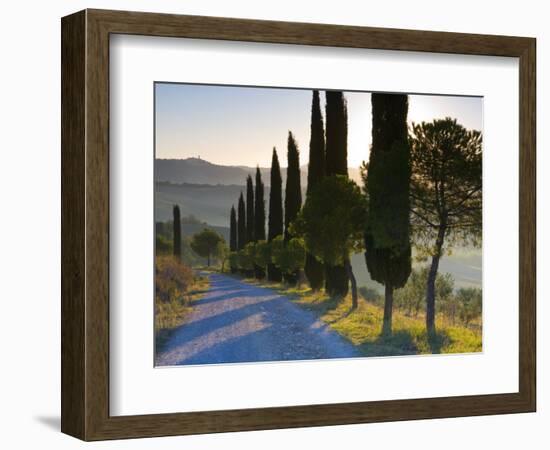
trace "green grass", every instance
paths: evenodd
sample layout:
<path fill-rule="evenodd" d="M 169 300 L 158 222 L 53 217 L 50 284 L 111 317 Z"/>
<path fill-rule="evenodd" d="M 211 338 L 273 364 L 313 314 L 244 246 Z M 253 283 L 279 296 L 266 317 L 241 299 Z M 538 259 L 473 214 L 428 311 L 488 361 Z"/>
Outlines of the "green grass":
<path fill-rule="evenodd" d="M 209 285 L 208 277 L 196 277 L 190 289 L 184 294 L 172 299 L 168 302 L 162 302 L 156 301 L 155 310 L 155 345 L 157 353 L 161 351 L 177 327 L 184 323 L 188 315 L 192 309 L 193 303 L 200 299 L 208 291 Z"/>
<path fill-rule="evenodd" d="M 383 319 L 383 308 L 360 298 L 357 310 L 351 310 L 351 296 L 341 299 L 332 298 L 322 292 L 314 292 L 307 288 L 286 288 L 274 283 L 254 283 L 274 289 L 282 294 L 286 295 L 299 306 L 314 313 L 324 322 L 353 344 L 363 356 L 386 356 L 443 353 L 467 353 L 480 352 L 482 348 L 481 331 L 449 324 L 445 317 L 438 316 L 436 320 L 436 336 L 430 339 L 428 335 L 423 317 L 409 317 L 399 310 L 393 310 L 393 332 L 391 336 L 381 336 L 381 330 Z"/>

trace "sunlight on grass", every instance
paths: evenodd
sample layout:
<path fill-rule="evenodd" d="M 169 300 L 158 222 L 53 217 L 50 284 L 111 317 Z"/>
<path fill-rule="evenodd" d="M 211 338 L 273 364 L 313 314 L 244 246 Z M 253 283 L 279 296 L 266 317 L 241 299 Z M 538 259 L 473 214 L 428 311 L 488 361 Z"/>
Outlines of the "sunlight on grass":
<path fill-rule="evenodd" d="M 419 318 L 408 317 L 398 310 L 394 310 L 393 317 L 393 334 L 389 336 L 381 336 L 381 329 L 384 309 L 361 299 L 358 307 L 354 312 L 351 308 L 351 297 L 349 296 L 342 300 L 332 298 L 322 292 L 313 292 L 307 288 L 292 288 L 290 289 L 279 289 L 279 292 L 288 296 L 298 305 L 318 315 L 322 320 L 356 346 L 364 356 L 380 356 L 443 353 L 465 353 L 480 352 L 482 348 L 481 333 L 468 328 L 450 325 L 440 316 L 436 321 L 437 336 L 433 339 L 429 339 L 423 317 Z"/>
<path fill-rule="evenodd" d="M 280 283 L 243 277 L 235 273 L 233 277 L 252 285 L 271 289 L 289 298 L 297 305 L 315 314 L 324 322 L 355 346 L 365 356 L 387 356 L 444 353 L 473 353 L 482 351 L 481 321 L 473 321 L 471 328 L 451 324 L 448 318 L 441 315 L 437 315 L 436 322 L 437 335 L 430 339 L 426 330 L 424 316 L 412 317 L 397 309 L 393 310 L 393 332 L 391 336 L 382 336 L 383 308 L 360 297 L 357 310 L 351 310 L 351 294 L 344 299 L 332 298 L 323 292 L 313 292 L 308 286 L 296 287 L 289 287 Z"/>
<path fill-rule="evenodd" d="M 173 331 L 184 322 L 192 307 L 193 303 L 200 299 L 209 288 L 209 281 L 207 277 L 195 276 L 186 291 L 182 293 L 172 294 L 168 301 L 162 301 L 157 297 L 155 301 L 155 344 L 158 353 L 170 337 Z"/>

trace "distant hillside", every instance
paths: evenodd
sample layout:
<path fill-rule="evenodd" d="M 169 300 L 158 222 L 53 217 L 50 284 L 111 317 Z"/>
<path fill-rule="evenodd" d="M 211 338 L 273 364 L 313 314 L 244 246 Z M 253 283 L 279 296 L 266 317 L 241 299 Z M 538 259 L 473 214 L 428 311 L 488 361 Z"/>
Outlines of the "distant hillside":
<path fill-rule="evenodd" d="M 173 205 L 178 204 L 180 208 L 182 216 L 193 215 L 212 225 L 227 227 L 229 223 L 229 216 L 231 205 L 237 206 L 237 201 L 241 192 L 245 193 L 246 189 L 245 185 L 236 185 L 192 184 L 187 183 L 177 184 L 162 182 L 155 182 L 155 221 L 171 221 L 173 212 Z M 269 187 L 265 187 L 264 195 L 267 212 L 269 201 Z M 303 196 L 305 199 L 305 189 L 303 189 Z"/>
<path fill-rule="evenodd" d="M 229 221 L 229 214 L 232 203 L 236 205 L 240 192 L 245 190 L 245 186 L 231 185 L 187 184 L 176 184 L 157 182 L 155 185 L 155 221 L 166 221 L 172 219 L 173 209 L 173 205 L 177 204 L 180 208 L 182 216 L 186 216 L 193 215 L 212 225 L 228 227 Z M 268 194 L 266 191 L 266 199 Z"/>
<path fill-rule="evenodd" d="M 244 185 L 247 175 L 253 173 L 255 169 L 250 168 L 249 170 L 239 167 L 215 165 L 204 160 L 196 158 L 190 158 L 186 159 L 155 159 L 155 181 L 177 183 L 219 185 Z"/>
<path fill-rule="evenodd" d="M 456 249 L 451 256 L 446 255 L 440 260 L 439 273 L 449 273 L 453 276 L 455 289 L 473 287 L 482 288 L 482 257 L 481 250 L 466 250 Z M 381 295 L 384 291 L 384 286 L 372 280 L 366 266 L 364 254 L 352 254 L 351 262 L 357 279 L 358 286 L 368 286 L 377 289 Z M 430 262 L 419 263 L 413 260 L 413 267 L 419 268 L 424 266 Z"/>
<path fill-rule="evenodd" d="M 155 159 L 155 181 L 160 182 L 169 182 L 179 184 L 185 183 L 192 184 L 225 185 L 244 185 L 246 178 L 249 174 L 254 176 L 256 171 L 256 167 L 238 166 L 226 166 L 214 164 L 202 159 L 196 158 L 189 158 L 185 159 Z M 265 186 L 268 186 L 270 182 L 270 168 L 260 168 Z M 359 169 L 355 168 L 351 168 L 348 175 L 358 183 L 360 183 L 360 176 Z M 304 189 L 307 185 L 307 166 L 302 166 L 301 171 L 301 182 Z M 282 172 L 283 184 L 286 178 L 286 169 L 282 168 Z"/>

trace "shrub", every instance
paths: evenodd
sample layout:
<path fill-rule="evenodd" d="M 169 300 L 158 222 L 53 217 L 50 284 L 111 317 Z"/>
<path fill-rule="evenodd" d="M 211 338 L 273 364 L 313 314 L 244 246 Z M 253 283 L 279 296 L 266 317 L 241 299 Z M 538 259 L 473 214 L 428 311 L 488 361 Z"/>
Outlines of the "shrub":
<path fill-rule="evenodd" d="M 456 292 L 456 297 L 460 305 L 460 320 L 467 326 L 475 319 L 481 316 L 482 312 L 482 293 L 481 289 L 475 288 L 461 288 Z"/>
<path fill-rule="evenodd" d="M 414 269 L 404 287 L 395 291 L 395 305 L 399 308 L 405 311 L 407 315 L 416 317 L 421 312 L 425 312 L 426 302 L 426 291 L 429 267 L 424 267 L 419 269 Z M 436 277 L 435 288 L 435 294 L 436 300 L 441 307 L 442 312 L 452 312 L 454 305 L 451 300 L 454 286 L 454 280 L 450 274 L 444 274 L 438 273 Z"/>
<path fill-rule="evenodd" d="M 164 235 L 159 233 L 156 236 L 155 246 L 156 254 L 161 255 L 173 254 L 173 247 L 172 242 L 169 238 Z M 156 224 L 159 225 L 159 223 Z"/>
<path fill-rule="evenodd" d="M 271 247 L 270 243 L 264 240 L 256 241 L 255 247 L 254 258 L 254 263 L 261 268 L 265 268 L 271 261 Z"/>
<path fill-rule="evenodd" d="M 374 304 L 379 306 L 383 304 L 383 300 L 382 297 L 378 291 L 374 288 L 367 286 L 361 286 L 358 290 L 360 295 L 367 301 Z"/>
<path fill-rule="evenodd" d="M 155 260 L 155 287 L 156 301 L 165 303 L 174 301 L 185 302 L 185 296 L 193 282 L 194 277 L 191 269 L 174 257 L 166 255 L 167 256 L 157 256 Z"/>
<path fill-rule="evenodd" d="M 242 250 L 237 251 L 238 257 L 238 267 L 244 272 L 250 272 L 254 270 L 254 263 L 255 243 L 249 243 Z"/>
<path fill-rule="evenodd" d="M 272 242 L 272 262 L 280 269 L 283 274 L 291 274 L 303 269 L 305 261 L 305 247 L 302 239 L 297 238 L 293 238 L 286 242 L 284 240 L 282 236 L 277 236 Z"/>

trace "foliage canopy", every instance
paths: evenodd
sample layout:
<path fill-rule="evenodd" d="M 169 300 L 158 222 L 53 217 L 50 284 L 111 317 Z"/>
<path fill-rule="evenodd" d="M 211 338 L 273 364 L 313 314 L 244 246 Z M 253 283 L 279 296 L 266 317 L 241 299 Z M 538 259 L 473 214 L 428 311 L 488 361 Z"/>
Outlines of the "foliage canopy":
<path fill-rule="evenodd" d="M 331 265 L 342 265 L 349 254 L 361 251 L 363 247 L 363 234 L 366 215 L 366 206 L 365 199 L 356 183 L 344 176 L 335 175 L 323 179 L 312 189 L 304 206 L 293 227 L 293 232 L 304 239 L 306 249 L 322 262 Z"/>

